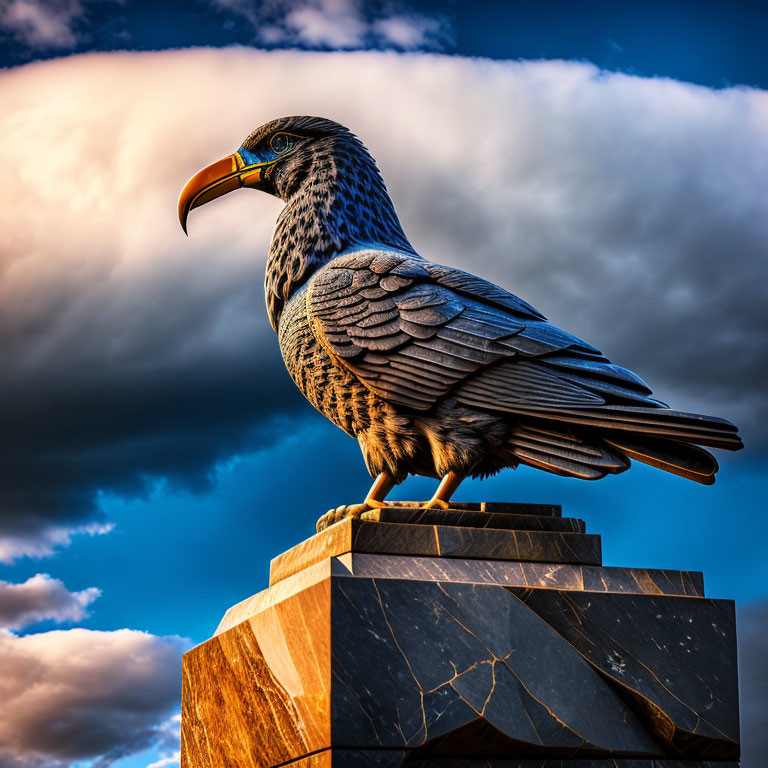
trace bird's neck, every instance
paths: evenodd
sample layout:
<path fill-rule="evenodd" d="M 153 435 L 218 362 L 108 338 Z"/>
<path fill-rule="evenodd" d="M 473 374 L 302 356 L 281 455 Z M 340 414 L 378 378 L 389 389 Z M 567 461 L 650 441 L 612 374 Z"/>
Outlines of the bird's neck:
<path fill-rule="evenodd" d="M 277 328 L 283 307 L 293 294 L 322 266 L 338 255 L 359 246 L 386 247 L 408 252 L 414 252 L 404 233 L 383 181 L 372 158 L 357 140 L 353 138 L 315 154 L 307 163 L 307 168 L 291 173 L 293 186 L 279 190 L 286 204 L 278 219 L 267 262 L 265 288 L 268 311 L 273 327 Z"/>

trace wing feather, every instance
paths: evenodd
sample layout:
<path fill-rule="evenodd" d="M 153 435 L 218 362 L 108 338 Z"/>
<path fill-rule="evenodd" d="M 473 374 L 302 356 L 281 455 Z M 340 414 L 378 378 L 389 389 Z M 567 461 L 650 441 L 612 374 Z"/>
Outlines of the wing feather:
<path fill-rule="evenodd" d="M 492 410 L 598 408 L 609 403 L 633 403 L 654 407 L 661 405 L 649 399 L 650 390 L 632 373 L 612 364 L 591 345 L 548 323 L 537 310 L 494 284 L 452 268 L 432 264 L 412 255 L 390 251 L 363 250 L 338 257 L 317 272 L 310 283 L 309 312 L 319 340 L 373 391 L 395 403 L 425 411 L 450 392 L 462 403 Z"/>

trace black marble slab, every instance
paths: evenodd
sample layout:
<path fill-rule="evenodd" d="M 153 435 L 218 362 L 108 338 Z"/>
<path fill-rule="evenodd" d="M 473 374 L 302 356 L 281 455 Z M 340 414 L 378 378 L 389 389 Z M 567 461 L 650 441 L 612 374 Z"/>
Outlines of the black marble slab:
<path fill-rule="evenodd" d="M 734 603 L 726 600 L 673 598 L 644 595 L 617 595 L 508 588 L 566 640 L 604 676 L 622 688 L 643 720 L 652 723 L 658 738 L 670 749 L 703 759 L 733 759 L 738 757 L 739 725 Z"/>
<path fill-rule="evenodd" d="M 451 501 L 449 507 L 453 510 L 478 511 L 490 513 L 503 513 L 561 517 L 562 513 L 562 505 L 506 502 L 459 502 Z M 394 506 L 406 508 L 423 508 L 424 501 L 393 501 Z"/>
<path fill-rule="evenodd" d="M 500 585 L 604 592 L 678 595 L 704 597 L 702 573 L 693 572 L 599 566 L 582 566 L 565 564 L 421 557 L 396 555 L 383 555 L 349 552 L 339 556 L 323 560 L 230 607 L 214 634 L 221 634 L 258 613 L 278 604 L 298 592 L 326 579 L 331 575 L 349 578 L 361 577 L 496 584 Z"/>
<path fill-rule="evenodd" d="M 685 768 L 734 767 L 739 747 L 733 604 L 699 597 L 465 582 L 443 579 L 373 577 L 355 573 L 354 559 L 377 564 L 383 556 L 361 552 L 320 561 L 237 608 L 212 639 L 184 655 L 182 768 L 277 768 L 330 768 L 354 764 L 376 768 L 547 768 Z M 422 558 L 436 568 L 480 569 L 548 564 Z M 601 572 L 605 589 L 611 582 L 607 568 L 551 564 L 543 579 L 559 585 L 592 567 Z M 396 571 L 416 562 L 416 557 L 391 556 Z"/>
<path fill-rule="evenodd" d="M 559 758 L 571 757 L 658 758 L 666 756 L 696 760 L 736 760 L 738 756 L 738 714 L 732 616 L 728 602 L 686 597 L 581 593 L 472 584 L 357 578 L 331 579 L 333 684 L 331 702 L 333 745 L 408 749 L 412 759 L 472 757 Z"/>
<path fill-rule="evenodd" d="M 347 553 L 334 559 L 331 569 L 334 574 L 362 577 L 479 583 L 604 592 L 678 595 L 704 597 L 703 578 L 701 572 L 693 572 L 634 568 L 491 560 L 475 560 L 456 558 L 439 558 L 357 553 Z"/>
<path fill-rule="evenodd" d="M 345 519 L 316 534 L 272 561 L 270 571 L 270 586 L 324 559 L 350 552 L 486 559 L 600 565 L 602 561 L 599 535 L 538 531 L 518 531 L 431 525 L 406 525 L 374 522 L 357 519 Z"/>
<path fill-rule="evenodd" d="M 365 747 L 403 747 L 452 756 L 500 755 L 534 757 L 547 751 L 572 756 L 581 751 L 658 756 L 664 753 L 621 695 L 578 652 L 505 588 L 493 586 L 363 579 L 334 579 L 331 592 L 334 683 L 331 700 L 331 716 L 334 744 Z"/>
<path fill-rule="evenodd" d="M 536 531 L 555 531 L 577 533 L 585 533 L 585 522 L 580 519 L 531 514 L 517 514 L 509 512 L 491 512 L 453 509 L 447 510 L 398 507 L 387 507 L 363 513 L 360 519 L 385 523 L 436 525 L 453 525 L 457 526 L 496 529 Z"/>

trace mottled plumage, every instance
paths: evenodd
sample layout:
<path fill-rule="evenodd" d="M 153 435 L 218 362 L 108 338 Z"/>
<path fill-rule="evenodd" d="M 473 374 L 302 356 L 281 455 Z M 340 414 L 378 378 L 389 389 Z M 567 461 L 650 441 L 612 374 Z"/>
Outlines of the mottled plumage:
<path fill-rule="evenodd" d="M 613 364 L 593 346 L 548 323 L 542 314 L 506 290 L 465 272 L 430 262 L 416 254 L 405 236 L 376 165 L 360 141 L 341 125 L 320 118 L 292 117 L 268 123 L 246 139 L 236 159 L 241 177 L 256 168 L 256 182 L 240 182 L 277 195 L 287 203 L 278 220 L 267 263 L 265 286 L 268 309 L 290 376 L 314 407 L 359 442 L 370 473 L 401 482 L 409 473 L 435 477 L 489 474 L 522 463 L 561 475 L 594 480 L 626 470 L 633 458 L 702 483 L 713 483 L 718 463 L 701 445 L 736 450 L 742 446 L 735 427 L 725 420 L 673 411 L 651 397 L 651 391 L 634 373 Z"/>

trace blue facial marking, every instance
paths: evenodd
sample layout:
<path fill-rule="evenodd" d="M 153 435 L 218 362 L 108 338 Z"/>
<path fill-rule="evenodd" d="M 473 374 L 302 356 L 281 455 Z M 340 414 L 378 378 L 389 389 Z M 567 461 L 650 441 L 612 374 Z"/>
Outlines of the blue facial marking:
<path fill-rule="evenodd" d="M 237 151 L 245 166 L 248 166 L 265 162 L 274 158 L 270 157 L 264 158 L 242 147 L 240 147 Z"/>

